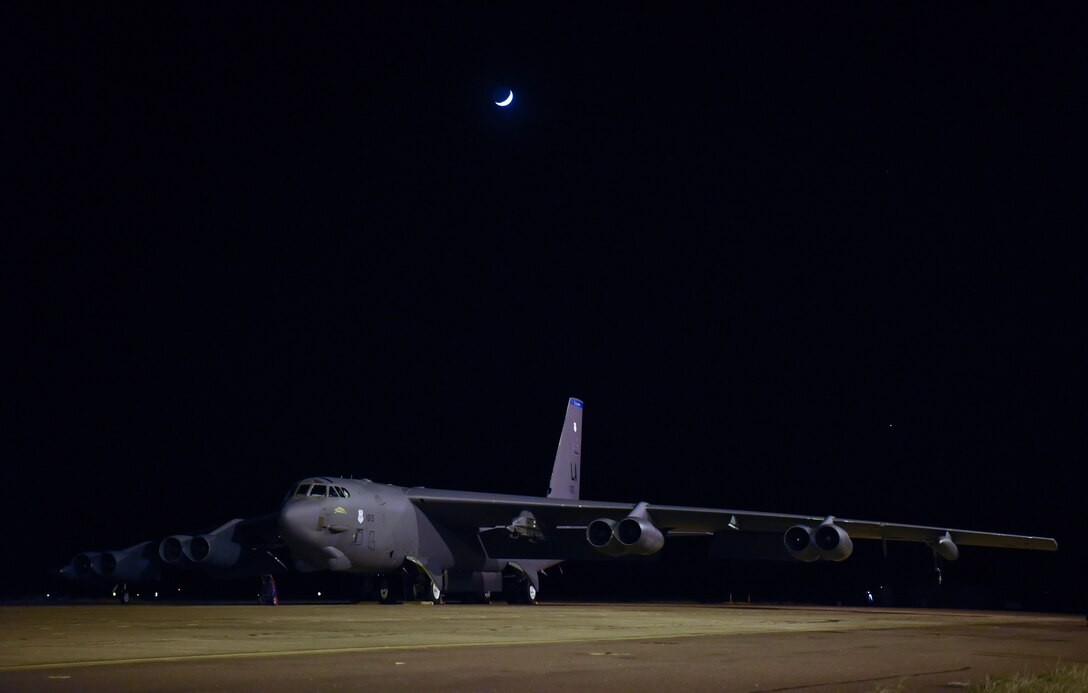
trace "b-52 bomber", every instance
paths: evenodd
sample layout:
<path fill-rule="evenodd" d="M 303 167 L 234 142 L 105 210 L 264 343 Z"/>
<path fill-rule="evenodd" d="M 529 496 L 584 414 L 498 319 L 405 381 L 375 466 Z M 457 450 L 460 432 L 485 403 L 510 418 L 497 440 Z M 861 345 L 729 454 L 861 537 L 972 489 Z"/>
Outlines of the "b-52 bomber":
<path fill-rule="evenodd" d="M 541 572 L 565 560 L 654 555 L 673 537 L 757 533 L 782 536 L 777 551 L 801 561 L 842 561 L 852 555 L 854 540 L 918 542 L 929 545 L 936 559 L 957 560 L 960 545 L 1054 551 L 1058 545 L 1050 538 L 839 518 L 652 504 L 591 501 L 580 499 L 583 402 L 572 397 L 568 403 L 547 494 L 540 497 L 392 486 L 361 479 L 310 477 L 293 484 L 278 512 L 247 519 L 235 519 L 205 534 L 177 534 L 117 551 L 79 553 L 60 571 L 69 579 L 111 581 L 121 602 L 129 601 L 127 585 L 158 580 L 164 566 L 201 571 L 218 578 L 258 577 L 292 569 L 302 572 L 331 571 L 358 575 L 383 603 L 417 598 L 439 603 L 448 595 L 489 600 L 498 591 L 511 603 L 536 603 L 539 593 Z"/>

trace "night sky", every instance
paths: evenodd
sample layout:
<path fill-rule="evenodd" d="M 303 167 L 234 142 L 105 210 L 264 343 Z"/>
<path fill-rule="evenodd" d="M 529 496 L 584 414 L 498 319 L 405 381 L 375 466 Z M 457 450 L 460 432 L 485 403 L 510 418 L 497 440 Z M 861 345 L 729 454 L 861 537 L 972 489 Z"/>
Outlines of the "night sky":
<path fill-rule="evenodd" d="M 819 514 L 1055 536 L 1058 555 L 970 552 L 948 570 L 1050 596 L 1040 606 L 1084 605 L 1086 368 L 1083 172 L 1086 75 L 1079 18 L 1023 5 L 920 3 L 864 6 L 754 3 L 478 4 L 393 10 L 356 3 L 199 3 L 29 3 L 0 9 L 3 105 L 3 433 L 6 596 L 35 593 L 78 550 L 111 549 L 272 511 L 292 483 L 307 475 L 353 475 L 399 484 L 543 495 L 568 396 L 586 400 L 583 497 Z M 508 110 L 491 103 L 499 85 L 516 92 Z M 709 567 L 727 585 L 732 565 Z"/>

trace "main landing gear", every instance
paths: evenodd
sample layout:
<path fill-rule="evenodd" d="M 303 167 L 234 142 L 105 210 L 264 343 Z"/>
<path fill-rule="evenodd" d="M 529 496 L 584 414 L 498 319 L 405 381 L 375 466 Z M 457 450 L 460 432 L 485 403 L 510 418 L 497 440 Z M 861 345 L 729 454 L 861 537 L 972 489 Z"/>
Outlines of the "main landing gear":
<path fill-rule="evenodd" d="M 431 582 L 430 585 L 431 593 L 430 591 L 431 601 L 434 604 L 441 604 L 443 601 L 442 597 L 443 597 L 441 589 L 437 583 Z"/>
<path fill-rule="evenodd" d="M 538 592 L 536 587 L 530 579 L 524 577 L 511 580 L 504 586 L 504 591 L 508 604 L 523 604 L 536 605 L 538 597 Z"/>
<path fill-rule="evenodd" d="M 384 604 L 393 604 L 403 602 L 430 602 L 436 604 L 444 603 L 444 593 L 440 585 L 434 582 L 426 571 L 413 567 L 406 567 L 396 575 L 378 575 L 373 584 L 373 593 L 379 603 Z"/>
<path fill-rule="evenodd" d="M 411 601 L 420 602 L 429 602 L 436 605 L 444 603 L 444 594 L 440 586 L 435 582 L 423 571 L 419 571 L 415 578 L 410 586 Z"/>
<path fill-rule="evenodd" d="M 384 604 L 391 604 L 396 603 L 397 599 L 389 577 L 385 575 L 380 575 L 377 579 L 376 595 L 379 603 Z"/>
<path fill-rule="evenodd" d="M 406 602 L 444 604 L 449 597 L 460 603 L 491 604 L 494 595 L 501 591 L 501 598 L 512 604 L 536 604 L 538 596 L 538 587 L 521 568 L 512 568 L 499 575 L 497 571 L 492 573 L 472 573 L 463 571 L 439 572 L 427 568 L 410 558 L 397 571 L 363 578 L 360 587 L 362 597 L 386 604 Z"/>

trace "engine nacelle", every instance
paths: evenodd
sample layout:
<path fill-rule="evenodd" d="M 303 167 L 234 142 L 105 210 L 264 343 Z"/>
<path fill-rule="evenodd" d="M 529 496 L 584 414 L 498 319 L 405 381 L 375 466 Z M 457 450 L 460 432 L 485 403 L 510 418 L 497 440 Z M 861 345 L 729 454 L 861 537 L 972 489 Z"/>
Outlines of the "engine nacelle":
<path fill-rule="evenodd" d="M 233 537 L 233 529 L 242 520 L 236 519 L 207 534 L 192 537 L 182 548 L 184 555 L 195 564 L 202 567 L 215 568 L 232 568 L 237 566 L 241 559 L 243 548 Z"/>
<path fill-rule="evenodd" d="M 100 575 L 108 577 L 113 575 L 116 571 L 118 563 L 118 556 L 113 552 L 105 552 L 100 554 L 95 562 L 94 567 L 95 571 Z"/>
<path fill-rule="evenodd" d="M 647 520 L 643 518 L 628 516 L 615 525 L 613 532 L 614 536 L 623 547 L 627 553 L 638 555 L 650 555 L 660 550 L 664 544 L 664 536 L 660 530 Z"/>
<path fill-rule="evenodd" d="M 600 552 L 610 556 L 621 556 L 630 554 L 643 556 L 655 553 L 663 547 L 665 539 L 664 535 L 653 523 L 647 512 L 648 503 L 642 502 L 635 506 L 627 516 L 618 522 L 607 518 L 596 519 L 587 526 L 586 536 L 589 543 Z"/>
<path fill-rule="evenodd" d="M 813 541 L 811 528 L 804 525 L 794 525 L 788 529 L 784 535 L 784 542 L 787 549 L 794 558 L 806 562 L 811 562 L 820 559 L 820 552 Z"/>
<path fill-rule="evenodd" d="M 794 525 L 787 530 L 784 536 L 784 542 L 787 549 L 794 558 L 807 562 L 819 560 L 843 561 L 852 554 L 852 540 L 846 531 L 834 524 L 834 517 L 829 517 L 815 529 L 804 525 Z"/>
<path fill-rule="evenodd" d="M 235 519 L 209 533 L 195 536 L 183 535 L 173 535 L 162 540 L 158 547 L 158 554 L 164 563 L 176 568 L 198 569 L 216 579 L 232 579 L 278 572 L 285 569 L 285 565 L 269 551 L 261 546 L 241 527 L 243 520 Z"/>
<path fill-rule="evenodd" d="M 623 556 L 628 550 L 623 546 L 615 535 L 614 530 L 617 525 L 616 521 L 606 518 L 602 518 L 593 521 L 587 526 L 586 535 L 588 543 L 599 552 L 609 556 Z"/>
<path fill-rule="evenodd" d="M 160 557 L 164 563 L 177 567 L 188 567 L 190 562 L 187 553 L 187 548 L 193 537 L 186 535 L 172 535 L 162 540 L 159 546 L 158 552 Z"/>
<path fill-rule="evenodd" d="M 813 534 L 813 542 L 819 550 L 821 560 L 842 561 L 849 557 L 853 551 L 852 541 L 848 533 L 829 519 L 816 528 Z"/>
<path fill-rule="evenodd" d="M 145 542 L 122 550 L 102 552 L 95 563 L 95 569 L 98 574 L 104 577 L 121 582 L 139 582 L 157 579 L 159 575 L 159 562 L 155 559 L 153 546 L 151 542 Z"/>
<path fill-rule="evenodd" d="M 62 575 L 70 579 L 79 580 L 105 579 L 120 582 L 139 582 L 157 579 L 159 575 L 159 564 L 154 555 L 154 548 L 149 541 L 122 550 L 99 552 L 88 552 L 77 554 L 67 566 L 61 570 Z"/>
<path fill-rule="evenodd" d="M 94 567 L 101 554 L 97 552 L 84 552 L 75 555 L 66 567 L 61 569 L 61 574 L 68 579 L 77 580 L 84 580 L 98 577 Z"/>

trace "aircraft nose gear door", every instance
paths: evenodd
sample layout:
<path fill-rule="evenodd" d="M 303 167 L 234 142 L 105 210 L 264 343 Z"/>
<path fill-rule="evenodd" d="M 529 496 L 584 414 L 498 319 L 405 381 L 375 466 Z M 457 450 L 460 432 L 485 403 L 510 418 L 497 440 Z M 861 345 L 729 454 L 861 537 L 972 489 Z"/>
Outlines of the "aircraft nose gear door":
<path fill-rule="evenodd" d="M 429 577 L 426 573 L 421 571 L 416 577 L 411 586 L 411 595 L 413 601 L 428 602 L 435 604 L 440 604 L 444 603 L 444 594 L 440 585 Z"/>
<path fill-rule="evenodd" d="M 436 566 L 428 567 L 419 559 L 407 556 L 403 569 L 408 582 L 408 594 L 413 601 L 428 601 L 435 604 L 444 603 L 444 593 L 443 588 L 446 581 L 446 574 Z"/>

